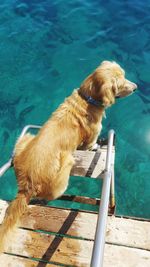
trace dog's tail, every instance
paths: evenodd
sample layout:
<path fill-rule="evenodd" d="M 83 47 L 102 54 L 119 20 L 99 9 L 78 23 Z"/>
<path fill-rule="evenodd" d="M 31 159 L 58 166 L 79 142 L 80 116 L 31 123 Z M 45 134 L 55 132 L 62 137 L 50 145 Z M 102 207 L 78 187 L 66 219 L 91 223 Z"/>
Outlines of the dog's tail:
<path fill-rule="evenodd" d="M 16 199 L 11 202 L 6 211 L 6 212 L 3 223 L 2 224 L 0 227 L 0 252 L 4 252 L 5 248 L 7 248 L 7 243 L 9 243 L 9 239 L 8 241 L 9 236 L 12 232 L 13 228 L 18 224 L 20 218 L 23 214 L 26 211 L 28 202 L 30 197 L 22 193 L 18 193 Z"/>

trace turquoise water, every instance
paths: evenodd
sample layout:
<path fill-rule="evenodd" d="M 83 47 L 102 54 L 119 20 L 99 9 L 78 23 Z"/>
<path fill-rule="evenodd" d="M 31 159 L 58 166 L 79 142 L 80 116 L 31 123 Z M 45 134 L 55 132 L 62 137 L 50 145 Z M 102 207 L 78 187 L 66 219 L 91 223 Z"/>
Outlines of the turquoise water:
<path fill-rule="evenodd" d="M 7 160 L 13 147 L 15 140 L 23 126 L 30 123 L 41 124 L 46 121 L 53 110 L 71 93 L 74 88 L 78 87 L 83 79 L 104 59 L 117 61 L 126 71 L 127 77 L 138 84 L 138 92 L 130 97 L 120 100 L 111 108 L 107 110 L 107 118 L 103 122 L 103 131 L 102 135 L 106 135 L 109 128 L 114 128 L 116 132 L 116 168 L 115 172 L 117 203 L 117 214 L 150 218 L 150 96 L 150 17 L 149 12 L 150 0 L 136 1 L 118 1 L 88 0 L 84 1 L 78 0 L 74 1 L 58 0 L 47 1 L 33 0 L 0 0 L 0 7 L 0 127 L 0 148 L 1 156 L 0 161 L 1 165 Z M 13 171 L 9 171 L 5 176 L 0 179 L 0 197 L 4 199 L 13 199 L 17 191 L 16 181 Z M 89 192 L 91 196 L 98 195 L 98 183 L 86 181 L 71 182 L 69 192 L 73 193 L 80 188 L 80 193 Z"/>

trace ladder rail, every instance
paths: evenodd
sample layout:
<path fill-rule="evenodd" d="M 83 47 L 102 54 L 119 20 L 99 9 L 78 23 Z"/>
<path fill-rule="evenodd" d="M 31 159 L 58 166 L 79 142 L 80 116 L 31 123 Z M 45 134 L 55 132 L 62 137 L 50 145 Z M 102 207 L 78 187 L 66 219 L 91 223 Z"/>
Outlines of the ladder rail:
<path fill-rule="evenodd" d="M 111 204 L 115 206 L 114 199 L 114 175 L 112 171 L 112 152 L 114 137 L 115 135 L 114 130 L 110 130 L 108 136 L 108 146 L 107 151 L 105 168 L 103 182 L 101 198 L 100 206 L 98 216 L 97 224 L 96 229 L 95 238 L 92 255 L 91 263 L 91 267 L 103 267 L 104 250 L 105 242 L 106 231 L 108 212 L 109 202 L 110 196 L 113 203 Z"/>

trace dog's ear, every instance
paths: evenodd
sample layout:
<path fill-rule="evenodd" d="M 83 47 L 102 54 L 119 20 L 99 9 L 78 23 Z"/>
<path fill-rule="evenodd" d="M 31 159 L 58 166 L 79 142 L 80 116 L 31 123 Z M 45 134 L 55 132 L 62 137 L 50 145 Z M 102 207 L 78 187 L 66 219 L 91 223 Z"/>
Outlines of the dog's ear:
<path fill-rule="evenodd" d="M 80 91 L 81 90 L 83 94 L 91 96 L 90 95 L 92 94 L 93 80 L 92 74 L 88 76 L 83 82 L 80 87 Z"/>
<path fill-rule="evenodd" d="M 108 64 L 109 67 L 110 63 L 111 62 L 105 62 L 104 61 L 101 66 L 96 69 L 92 76 L 93 80 L 93 83 L 94 91 L 96 99 L 101 100 L 101 101 L 105 107 L 111 106 L 115 101 L 115 96 L 117 93 L 118 88 L 117 87 L 116 81 L 112 76 L 108 68 L 103 68 L 103 64 L 104 62 L 104 65 Z"/>
<path fill-rule="evenodd" d="M 115 88 L 113 83 L 111 82 L 106 82 L 103 84 L 102 85 L 100 89 L 100 97 L 102 102 L 105 107 L 108 107 L 112 105 L 112 103 L 113 105 L 115 101 L 114 90 L 116 90 L 116 88 Z"/>

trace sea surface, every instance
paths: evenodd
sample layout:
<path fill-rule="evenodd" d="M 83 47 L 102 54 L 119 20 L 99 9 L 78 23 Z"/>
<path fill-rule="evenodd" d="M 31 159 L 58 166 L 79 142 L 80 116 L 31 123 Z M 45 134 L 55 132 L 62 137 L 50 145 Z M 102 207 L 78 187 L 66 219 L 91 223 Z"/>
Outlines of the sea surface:
<path fill-rule="evenodd" d="M 116 156 L 115 173 L 117 208 L 117 214 L 146 218 L 150 218 L 150 11 L 150 0 L 128 0 L 124 1 L 116 0 L 88 0 L 84 1 L 78 0 L 0 0 L 0 156 L 0 165 L 7 161 L 11 153 L 15 141 L 24 125 L 29 124 L 42 124 L 48 119 L 50 115 L 73 89 L 79 87 L 83 79 L 99 65 L 101 61 L 106 60 L 116 61 L 125 69 L 127 78 L 138 84 L 138 91 L 128 98 L 117 100 L 116 104 L 106 111 L 107 118 L 103 120 L 103 129 L 102 136 L 107 136 L 108 130 L 112 128 L 116 131 Z M 88 193 L 92 196 L 99 196 L 99 184 L 88 179 L 78 179 L 76 183 L 72 178 L 68 192 L 75 194 L 84 194 Z M 0 198 L 10 200 L 15 197 L 17 190 L 16 178 L 13 171 L 8 171 L 0 180 Z"/>

